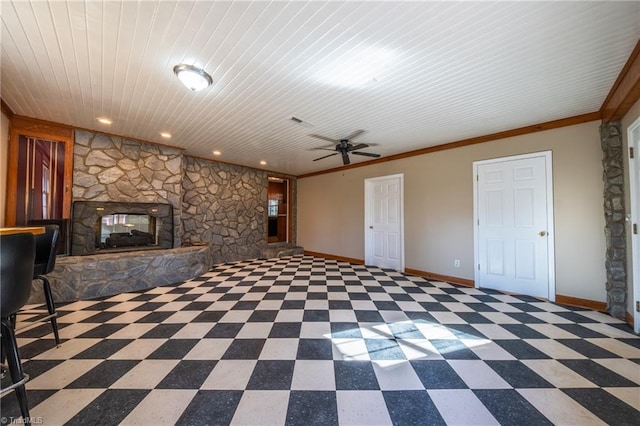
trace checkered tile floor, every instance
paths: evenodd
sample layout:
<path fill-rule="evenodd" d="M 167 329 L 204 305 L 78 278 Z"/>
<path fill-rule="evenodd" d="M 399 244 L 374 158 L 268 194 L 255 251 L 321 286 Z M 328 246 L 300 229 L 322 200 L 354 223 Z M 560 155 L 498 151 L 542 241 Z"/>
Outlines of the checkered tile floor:
<path fill-rule="evenodd" d="M 25 370 L 31 377 L 27 385 L 32 417 L 45 424 L 280 424 L 318 425 L 437 424 L 640 424 L 640 338 L 624 323 L 597 312 L 565 307 L 531 298 L 455 286 L 385 270 L 310 257 L 297 257 L 223 264 L 199 278 L 186 282 L 97 300 L 76 302 L 58 306 L 62 346 L 56 349 L 48 323 L 18 334 Z M 20 415 L 13 393 L 2 398 L 3 421 Z M 38 316 L 21 315 L 26 323 Z"/>

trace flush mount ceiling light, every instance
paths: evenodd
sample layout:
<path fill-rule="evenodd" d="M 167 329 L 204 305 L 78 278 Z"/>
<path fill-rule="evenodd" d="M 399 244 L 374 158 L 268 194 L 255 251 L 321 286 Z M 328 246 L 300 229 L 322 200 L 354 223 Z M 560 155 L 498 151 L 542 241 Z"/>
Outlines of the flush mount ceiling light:
<path fill-rule="evenodd" d="M 195 66 L 186 64 L 178 64 L 173 69 L 174 73 L 186 87 L 193 91 L 199 91 L 213 84 L 212 77 L 204 70 Z"/>

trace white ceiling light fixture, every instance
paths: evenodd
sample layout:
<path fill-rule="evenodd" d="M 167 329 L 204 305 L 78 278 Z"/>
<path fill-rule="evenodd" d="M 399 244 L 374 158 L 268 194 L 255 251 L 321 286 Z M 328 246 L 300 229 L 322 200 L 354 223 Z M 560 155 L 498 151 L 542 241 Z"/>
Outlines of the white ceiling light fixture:
<path fill-rule="evenodd" d="M 174 73 L 186 87 L 193 91 L 199 91 L 213 84 L 212 77 L 204 70 L 195 66 L 186 64 L 178 64 L 173 69 Z"/>

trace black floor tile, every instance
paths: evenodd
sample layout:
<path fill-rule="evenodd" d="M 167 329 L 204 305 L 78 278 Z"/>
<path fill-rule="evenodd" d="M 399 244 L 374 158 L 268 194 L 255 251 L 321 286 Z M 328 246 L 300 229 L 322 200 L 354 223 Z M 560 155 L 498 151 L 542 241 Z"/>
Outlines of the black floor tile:
<path fill-rule="evenodd" d="M 533 346 L 528 343 L 521 340 L 514 340 L 507 339 L 503 340 L 496 340 L 495 343 L 500 346 L 516 358 L 519 359 L 549 359 L 550 357 L 544 353 L 540 351 Z"/>
<path fill-rule="evenodd" d="M 448 359 L 471 360 L 479 359 L 477 355 L 462 342 L 456 339 L 429 339 L 430 343 L 435 347 L 443 358 Z"/>
<path fill-rule="evenodd" d="M 299 339 L 298 348 L 296 359 L 301 360 L 332 360 L 332 344 L 330 340 L 326 339 Z"/>
<path fill-rule="evenodd" d="M 516 360 L 517 361 L 486 361 L 487 364 L 495 371 L 510 385 L 514 388 L 551 388 L 555 387 L 521 362 Z"/>
<path fill-rule="evenodd" d="M 417 375 L 426 389 L 464 389 L 468 388 L 464 381 L 460 378 L 453 368 L 445 361 L 441 360 L 427 360 L 425 361 L 419 360 L 410 362 Z"/>
<path fill-rule="evenodd" d="M 242 391 L 225 390 L 219 391 L 211 391 L 199 390 L 176 423 L 180 425 L 198 426 L 203 425 L 213 426 L 230 424 L 242 396 Z"/>
<path fill-rule="evenodd" d="M 426 391 L 385 391 L 383 394 L 389 414 L 394 425 L 447 425 Z"/>
<path fill-rule="evenodd" d="M 200 341 L 196 339 L 170 339 L 164 343 L 147 358 L 151 359 L 181 359 Z"/>
<path fill-rule="evenodd" d="M 73 359 L 104 359 L 109 357 L 133 341 L 132 339 L 105 339 L 74 356 Z"/>
<path fill-rule="evenodd" d="M 251 377 L 247 385 L 247 390 L 289 390 L 291 387 L 295 361 L 291 360 L 259 360 L 254 369 Z"/>
<path fill-rule="evenodd" d="M 226 351 L 222 358 L 223 359 L 258 359 L 259 356 L 265 343 L 265 339 L 236 339 L 231 344 Z"/>
<path fill-rule="evenodd" d="M 335 391 L 291 391 L 290 393 L 286 421 L 287 426 L 314 426 L 338 425 L 338 417 L 336 395 Z"/>
<path fill-rule="evenodd" d="M 405 360 L 406 358 L 398 343 L 392 339 L 365 339 L 365 343 L 371 360 Z"/>
<path fill-rule="evenodd" d="M 66 388 L 74 389 L 85 388 L 107 388 L 129 372 L 134 367 L 140 362 L 136 360 L 105 360 L 89 371 L 68 385 Z"/>
<path fill-rule="evenodd" d="M 270 331 L 269 338 L 298 338 L 300 335 L 301 327 L 302 323 L 298 322 L 278 322 L 274 323 Z"/>
<path fill-rule="evenodd" d="M 585 340 L 579 339 L 558 339 L 557 341 L 579 353 L 589 358 L 620 358 L 619 356 L 596 345 L 592 343 Z"/>
<path fill-rule="evenodd" d="M 558 360 L 563 364 L 600 387 L 638 387 L 633 382 L 623 377 L 601 365 L 591 360 Z"/>
<path fill-rule="evenodd" d="M 371 362 L 367 361 L 334 361 L 334 371 L 337 390 L 379 390 L 379 385 Z"/>
<path fill-rule="evenodd" d="M 554 425 L 514 389 L 493 389 L 491 390 L 474 390 L 475 394 L 501 425 L 508 425 L 519 426 L 524 424 L 533 425 Z"/>
<path fill-rule="evenodd" d="M 205 336 L 205 338 L 235 338 L 244 325 L 245 324 L 239 323 L 217 323 Z"/>
<path fill-rule="evenodd" d="M 215 366 L 218 361 L 198 360 L 181 360 L 165 377 L 156 388 L 161 389 L 199 389 L 202 384 L 207 378 Z"/>
<path fill-rule="evenodd" d="M 362 336 L 358 323 L 342 322 L 331 322 L 331 338 L 362 338 Z"/>
<path fill-rule="evenodd" d="M 640 423 L 640 412 L 602 389 L 596 388 L 577 388 L 573 389 L 562 389 L 562 391 L 593 413 L 609 425 L 636 425 Z"/>
<path fill-rule="evenodd" d="M 121 422 L 149 392 L 148 390 L 126 389 L 107 389 L 94 400 L 71 419 L 66 425 L 76 425 L 80 426 L 87 425 L 102 425 L 117 424 Z"/>

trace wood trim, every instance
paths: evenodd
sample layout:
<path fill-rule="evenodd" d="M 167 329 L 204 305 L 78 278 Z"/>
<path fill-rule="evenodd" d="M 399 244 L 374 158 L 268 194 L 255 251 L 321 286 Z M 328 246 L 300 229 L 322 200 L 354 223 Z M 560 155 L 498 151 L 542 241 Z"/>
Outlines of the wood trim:
<path fill-rule="evenodd" d="M 640 41 L 638 41 L 630 56 L 624 66 L 602 105 L 600 110 L 602 117 L 604 123 L 620 120 L 640 97 Z"/>
<path fill-rule="evenodd" d="M 555 303 L 591 309 L 596 311 L 605 312 L 606 310 L 606 303 L 604 302 L 596 301 L 569 296 L 562 295 L 556 294 L 556 298 Z"/>
<path fill-rule="evenodd" d="M 0 107 L 2 112 L 10 118 L 11 118 L 15 115 L 13 111 L 11 109 L 4 101 L 5 100 L 0 99 Z"/>
<path fill-rule="evenodd" d="M 304 250 L 304 255 L 317 257 L 334 260 L 345 262 L 353 264 L 363 265 L 365 260 L 359 259 L 346 257 L 335 255 L 317 252 L 312 251 Z"/>
<path fill-rule="evenodd" d="M 405 268 L 405 273 L 408 274 L 422 277 L 428 279 L 438 280 L 467 287 L 474 287 L 475 283 L 474 280 L 465 279 L 463 278 L 445 275 L 409 268 Z"/>
<path fill-rule="evenodd" d="M 625 319 L 628 324 L 632 327 L 634 327 L 634 316 L 629 312 L 625 312 Z"/>
<path fill-rule="evenodd" d="M 517 136 L 574 125 L 602 119 L 599 111 L 542 123 L 477 137 L 462 140 L 429 147 L 363 162 L 316 172 L 309 173 L 297 176 L 299 179 L 361 167 L 427 154 L 440 151 L 453 149 L 502 139 Z"/>
<path fill-rule="evenodd" d="M 174 149 L 179 151 L 183 151 L 186 149 L 172 145 L 159 142 L 155 142 L 139 139 L 134 137 L 126 136 L 114 133 L 109 132 L 101 129 L 93 129 L 49 121 L 34 118 L 23 116 L 14 116 L 24 119 L 32 121 L 37 121 L 41 123 L 45 123 L 50 125 L 54 127 L 65 127 L 71 129 L 71 131 L 77 131 L 75 130 L 85 131 L 93 133 L 99 133 L 107 135 L 141 143 L 155 145 L 169 148 Z"/>
<path fill-rule="evenodd" d="M 18 152 L 20 135 L 59 141 L 65 143 L 65 166 L 64 175 L 65 189 L 63 197 L 63 218 L 70 218 L 72 193 L 71 189 L 73 170 L 73 157 L 74 131 L 72 127 L 58 124 L 47 121 L 14 115 L 11 119 L 11 134 L 9 140 L 8 154 L 7 177 L 5 215 L 5 226 L 16 226 L 16 206 L 18 179 Z"/>

